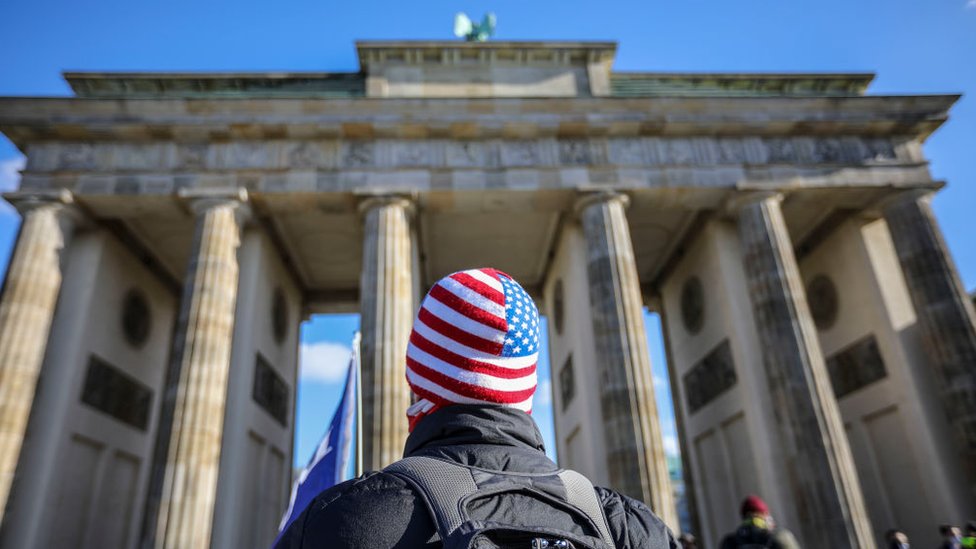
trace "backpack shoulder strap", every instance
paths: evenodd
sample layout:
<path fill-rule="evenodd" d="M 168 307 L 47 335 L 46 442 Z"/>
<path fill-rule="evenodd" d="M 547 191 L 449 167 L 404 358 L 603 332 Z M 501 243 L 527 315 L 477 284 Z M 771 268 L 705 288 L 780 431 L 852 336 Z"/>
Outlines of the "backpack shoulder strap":
<path fill-rule="evenodd" d="M 596 526 L 600 534 L 601 539 L 610 547 L 616 547 L 610 532 L 609 525 L 593 485 L 586 477 L 576 471 L 568 470 L 563 470 L 557 474 L 566 488 L 568 502 L 586 514 Z"/>
<path fill-rule="evenodd" d="M 462 499 L 478 490 L 469 468 L 432 458 L 417 456 L 411 456 L 398 461 L 385 468 L 385 472 L 394 474 L 406 480 L 422 496 L 434 521 L 441 539 L 446 540 L 448 536 L 460 527 L 464 521 L 459 504 Z"/>

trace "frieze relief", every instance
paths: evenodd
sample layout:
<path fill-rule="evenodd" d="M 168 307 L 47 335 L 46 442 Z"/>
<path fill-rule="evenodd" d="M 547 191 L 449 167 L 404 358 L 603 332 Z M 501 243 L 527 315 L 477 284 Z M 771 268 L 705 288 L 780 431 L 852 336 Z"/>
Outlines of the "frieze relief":
<path fill-rule="evenodd" d="M 285 166 L 294 169 L 316 168 L 326 166 L 336 166 L 338 154 L 338 143 L 334 141 L 303 141 L 301 142 L 287 142 L 282 146 L 281 155 Z"/>
<path fill-rule="evenodd" d="M 353 141 L 343 143 L 341 147 L 341 167 L 346 168 L 355 168 L 372 166 L 376 164 L 376 147 L 374 142 L 364 141 Z"/>
<path fill-rule="evenodd" d="M 65 170 L 90 170 L 95 168 L 95 158 L 93 145 L 88 144 L 64 144 L 60 146 L 59 167 Z"/>
<path fill-rule="evenodd" d="M 497 165 L 497 157 L 496 155 L 493 162 L 489 162 L 488 153 L 488 148 L 485 143 L 476 141 L 450 141 L 445 143 L 445 162 L 447 167 L 454 168 L 472 168 Z"/>
<path fill-rule="evenodd" d="M 642 165 L 647 163 L 647 155 L 644 153 L 646 148 L 640 139 L 611 139 L 607 141 L 608 157 L 610 163 L 620 165 Z"/>
<path fill-rule="evenodd" d="M 540 164 L 539 149 L 538 141 L 521 140 L 519 141 L 505 141 L 501 143 L 501 161 L 503 166 L 508 167 L 526 167 L 535 166 Z"/>
<path fill-rule="evenodd" d="M 560 168 L 586 166 L 648 167 L 746 165 L 871 165 L 921 162 L 920 146 L 911 142 L 895 142 L 891 139 L 850 137 L 834 138 L 793 137 L 789 138 L 725 137 L 721 138 L 618 138 L 461 141 L 457 140 L 391 140 L 244 141 L 225 143 L 164 143 L 130 144 L 49 143 L 32 145 L 28 150 L 28 172 L 79 171 L 103 172 L 244 170 L 267 169 L 411 169 L 422 168 L 483 169 Z"/>
<path fill-rule="evenodd" d="M 179 145 L 175 147 L 176 153 L 176 158 L 175 165 L 180 168 L 186 170 L 206 169 L 208 162 L 208 155 L 211 151 L 216 149 L 204 143 L 195 143 L 193 144 Z M 210 164 L 216 163 L 211 159 Z"/>
<path fill-rule="evenodd" d="M 397 146 L 393 147 L 394 155 L 394 162 L 396 166 L 407 167 L 420 167 L 432 165 L 432 150 L 435 144 L 421 141 L 415 141 L 413 142 L 405 142 Z"/>
<path fill-rule="evenodd" d="M 590 149 L 590 143 L 586 140 L 572 139 L 574 140 L 559 140 L 559 160 L 562 165 L 587 165 L 592 164 L 592 155 Z"/>

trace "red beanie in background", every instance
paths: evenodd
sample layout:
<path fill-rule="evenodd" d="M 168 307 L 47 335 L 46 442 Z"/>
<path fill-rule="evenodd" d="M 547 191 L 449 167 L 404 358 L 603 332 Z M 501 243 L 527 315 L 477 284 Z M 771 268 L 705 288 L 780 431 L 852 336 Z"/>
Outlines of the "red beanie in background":
<path fill-rule="evenodd" d="M 754 514 L 763 515 L 769 515 L 769 510 L 766 504 L 759 496 L 753 495 L 749 495 L 743 500 L 740 511 L 741 516 L 754 515 Z"/>

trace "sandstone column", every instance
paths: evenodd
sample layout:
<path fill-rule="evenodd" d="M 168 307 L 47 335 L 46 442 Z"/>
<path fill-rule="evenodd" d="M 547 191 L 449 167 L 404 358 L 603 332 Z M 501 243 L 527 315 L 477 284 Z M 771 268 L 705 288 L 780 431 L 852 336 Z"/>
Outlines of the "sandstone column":
<path fill-rule="evenodd" d="M 0 302 L 0 521 L 3 515 L 12 484 L 48 340 L 48 336 L 62 280 L 62 252 L 70 236 L 72 225 L 65 209 L 72 200 L 70 193 L 64 191 L 53 193 L 19 193 L 8 195 L 8 199 L 17 207 L 23 217 L 16 248 L 9 265 Z"/>
<path fill-rule="evenodd" d="M 199 191 L 185 194 L 196 216 L 196 228 L 174 344 L 173 359 L 178 375 L 173 404 L 160 502 L 155 533 L 156 548 L 204 549 L 210 546 L 212 516 L 214 508 L 231 351 L 239 268 L 237 254 L 246 192 L 234 190 L 225 192 Z"/>
<path fill-rule="evenodd" d="M 965 471 L 969 502 L 976 501 L 976 318 L 972 304 L 965 291 L 931 208 L 930 195 L 912 192 L 898 197 L 885 207 L 884 213 L 916 312 L 928 364 L 935 379 L 943 409 L 951 429 L 959 461 Z"/>
<path fill-rule="evenodd" d="M 601 382 L 599 388 L 609 474 L 612 487 L 646 503 L 672 528 L 678 528 L 678 523 L 664 451 L 654 392 L 638 276 L 625 210 L 629 200 L 625 195 L 614 193 L 594 193 L 583 196 L 576 204 L 586 242 L 587 269 L 598 370 Z"/>
<path fill-rule="evenodd" d="M 394 196 L 370 197 L 359 206 L 364 218 L 364 240 L 362 273 L 360 286 L 362 349 L 363 448 L 362 455 L 364 471 L 378 470 L 402 457 L 403 450 L 408 431 L 406 412 L 411 403 L 410 391 L 405 379 L 405 355 L 414 314 L 413 254 L 411 248 L 411 221 L 414 206 L 406 198 Z"/>
<path fill-rule="evenodd" d="M 807 303 L 791 242 L 780 206 L 781 196 L 762 194 L 746 196 L 738 205 L 738 229 L 743 252 L 743 264 L 763 356 L 763 365 L 778 430 L 779 446 L 773 450 L 780 458 L 789 496 L 795 499 L 799 524 L 791 525 L 806 542 L 825 547 L 873 547 L 874 543 L 853 460 Z"/>

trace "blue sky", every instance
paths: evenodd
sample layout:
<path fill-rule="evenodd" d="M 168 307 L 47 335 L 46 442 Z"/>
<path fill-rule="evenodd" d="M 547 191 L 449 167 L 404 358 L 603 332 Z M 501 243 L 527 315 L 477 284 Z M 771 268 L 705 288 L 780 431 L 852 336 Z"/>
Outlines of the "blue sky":
<path fill-rule="evenodd" d="M 0 4 L 0 95 L 67 95 L 70 91 L 59 75 L 62 70 L 352 71 L 358 68 L 352 42 L 357 39 L 451 39 L 453 13 L 464 10 L 477 19 L 489 9 L 498 15 L 498 39 L 574 39 L 619 41 L 617 71 L 870 71 L 878 74 L 871 93 L 964 93 L 949 122 L 930 139 L 926 147 L 934 175 L 950 184 L 933 202 L 967 289 L 976 288 L 976 247 L 970 243 L 976 226 L 976 170 L 972 161 L 976 143 L 976 0 L 745 0 L 541 1 L 371 1 L 347 2 L 280 0 L 274 2 L 228 1 L 93 0 L 82 2 L 63 0 L 8 1 Z M 316 361 L 305 365 L 300 389 L 296 463 L 304 462 L 329 419 L 338 396 L 342 367 L 358 317 L 317 317 L 303 328 L 304 354 Z M 23 159 L 9 141 L 0 136 L 0 190 L 14 188 Z M 6 204 L 0 205 L 0 267 L 6 264 L 17 227 L 17 217 Z M 656 379 L 666 379 L 657 318 L 648 316 L 648 332 Z M 656 383 L 668 444 L 673 446 L 673 416 L 665 383 Z M 545 428 L 552 409 L 537 405 L 537 417 Z"/>

